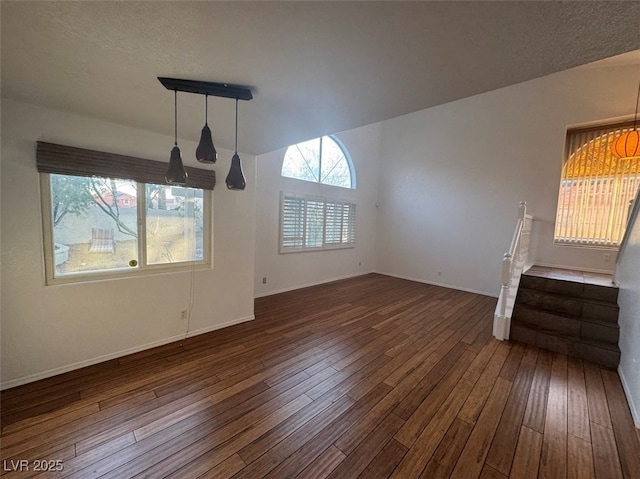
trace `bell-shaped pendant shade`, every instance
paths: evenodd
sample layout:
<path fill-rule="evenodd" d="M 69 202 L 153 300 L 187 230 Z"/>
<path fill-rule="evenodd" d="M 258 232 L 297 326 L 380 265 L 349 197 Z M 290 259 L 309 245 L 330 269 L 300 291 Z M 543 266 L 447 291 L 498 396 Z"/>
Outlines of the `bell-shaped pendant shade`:
<path fill-rule="evenodd" d="M 239 156 L 236 151 L 233 156 L 231 162 L 231 167 L 229 172 L 226 178 L 226 184 L 228 189 L 235 190 L 244 190 L 246 185 L 245 177 L 244 177 L 241 164 Z"/>
<path fill-rule="evenodd" d="M 215 163 L 217 159 L 217 152 L 214 146 L 211 131 L 206 122 L 203 128 L 202 128 L 200 141 L 197 147 L 196 152 L 196 158 L 199 162 L 204 163 Z"/>
<path fill-rule="evenodd" d="M 640 131 L 634 129 L 623 133 L 615 139 L 611 146 L 611 151 L 614 156 L 619 159 L 636 157 L 640 156 Z"/>
<path fill-rule="evenodd" d="M 165 176 L 165 179 L 168 184 L 175 185 L 186 185 L 188 176 L 183 164 L 179 147 L 176 144 L 171 151 L 169 166 Z"/>

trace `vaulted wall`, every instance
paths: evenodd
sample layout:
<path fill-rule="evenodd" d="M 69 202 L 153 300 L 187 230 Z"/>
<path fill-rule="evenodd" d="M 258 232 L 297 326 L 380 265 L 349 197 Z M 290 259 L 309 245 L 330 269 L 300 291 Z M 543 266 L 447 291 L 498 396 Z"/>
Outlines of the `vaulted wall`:
<path fill-rule="evenodd" d="M 615 118 L 632 113 L 638 77 L 638 64 L 619 67 L 581 67 L 461 100 L 383 122 L 378 199 L 376 271 L 493 295 L 499 293 L 500 260 L 509 247 L 516 223 L 518 204 L 523 200 L 527 202 L 529 212 L 535 216 L 534 227 L 533 258 L 538 264 L 603 271 L 612 271 L 616 254 L 606 261 L 607 250 L 553 245 L 553 234 L 566 131 L 567 127 Z"/>
<path fill-rule="evenodd" d="M 35 164 L 36 141 L 40 140 L 167 162 L 173 138 L 28 104 L 2 99 L 2 159 L 1 170 L 2 218 L 1 241 L 2 250 L 1 297 L 2 320 L 1 379 L 4 388 L 182 338 L 188 327 L 191 333 L 207 331 L 253 318 L 253 291 L 255 211 L 255 158 L 241 154 L 248 187 L 242 192 L 226 190 L 224 181 L 230 162 L 231 152 L 221 150 L 215 168 L 218 173 L 218 185 L 214 192 L 214 266 L 211 270 L 163 274 L 50 286 L 45 285 L 39 176 Z M 179 140 L 185 164 L 198 165 L 192 157 L 196 144 Z M 194 296 L 190 324 L 180 318 L 181 311 L 190 307 L 192 292 Z"/>
<path fill-rule="evenodd" d="M 39 178 L 35 168 L 35 142 L 42 140 L 166 161 L 173 138 L 51 109 L 2 99 L 2 238 L 2 386 L 7 387 L 183 337 L 187 326 L 178 317 L 195 293 L 190 332 L 202 332 L 253 318 L 253 297 L 373 271 L 493 295 L 498 293 L 500 259 L 508 247 L 515 224 L 518 202 L 525 199 L 535 217 L 533 255 L 539 264 L 611 271 L 614 261 L 605 262 L 603 250 L 553 246 L 553 228 L 566 127 L 628 115 L 633 111 L 639 65 L 581 67 L 375 124 L 337 134 L 351 154 L 357 173 L 357 189 L 348 191 L 281 178 L 283 149 L 254 158 L 241 154 L 248 187 L 244 192 L 228 191 L 222 183 L 232 152 L 221 152 L 217 165 L 220 186 L 214 191 L 214 266 L 213 270 L 153 275 L 108 281 L 49 286 L 44 284 Z M 280 191 L 321 194 L 357 202 L 357 247 L 332 251 L 278 254 Z M 183 152 L 196 150 L 194 143 L 180 142 Z M 184 152 L 186 162 L 195 162 Z"/>

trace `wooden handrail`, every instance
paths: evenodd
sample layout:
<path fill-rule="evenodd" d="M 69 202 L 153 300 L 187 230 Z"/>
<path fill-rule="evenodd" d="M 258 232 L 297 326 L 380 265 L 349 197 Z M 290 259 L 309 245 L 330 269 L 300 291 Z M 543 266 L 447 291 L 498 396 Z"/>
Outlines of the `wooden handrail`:
<path fill-rule="evenodd" d="M 507 316 L 507 302 L 510 288 L 514 281 L 515 265 L 523 266 L 522 243 L 522 235 L 525 230 L 525 226 L 533 221 L 533 216 L 526 213 L 526 204 L 523 200 L 519 205 L 519 214 L 515 229 L 509 249 L 503 256 L 501 271 L 501 289 L 494 319 L 494 336 L 499 339 L 508 339 L 510 319 Z"/>

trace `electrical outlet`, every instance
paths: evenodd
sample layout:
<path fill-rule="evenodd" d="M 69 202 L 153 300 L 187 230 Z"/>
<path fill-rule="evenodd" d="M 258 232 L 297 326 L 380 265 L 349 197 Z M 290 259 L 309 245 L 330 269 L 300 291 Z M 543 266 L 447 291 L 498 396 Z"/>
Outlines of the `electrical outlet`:
<path fill-rule="evenodd" d="M 262 280 L 262 284 L 266 284 L 267 282 L 267 277 L 263 277 Z"/>
<path fill-rule="evenodd" d="M 188 315 L 188 310 L 186 309 L 184 310 L 182 310 L 181 313 L 180 319 L 187 319 Z"/>
<path fill-rule="evenodd" d="M 611 257 L 610 253 L 605 253 L 604 256 L 604 260 L 605 262 L 609 262 L 611 258 Z"/>

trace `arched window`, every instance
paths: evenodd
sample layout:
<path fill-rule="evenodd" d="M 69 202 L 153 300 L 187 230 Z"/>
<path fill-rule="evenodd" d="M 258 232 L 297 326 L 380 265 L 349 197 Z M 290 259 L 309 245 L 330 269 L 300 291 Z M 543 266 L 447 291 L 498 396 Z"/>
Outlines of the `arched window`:
<path fill-rule="evenodd" d="M 618 158 L 611 153 L 611 145 L 618 136 L 632 127 L 629 123 L 595 128 L 569 130 L 567 134 L 567 156 L 562 171 L 554 239 L 559 244 L 587 245 L 609 247 L 618 247 L 624 234 L 631 203 L 640 185 L 640 157 Z"/>
<path fill-rule="evenodd" d="M 283 177 L 293 178 L 301 180 L 341 187 L 355 189 L 356 185 L 354 170 L 346 148 L 336 138 L 329 136 L 318 138 L 293 145 L 288 147 L 285 154 L 281 173 Z"/>

